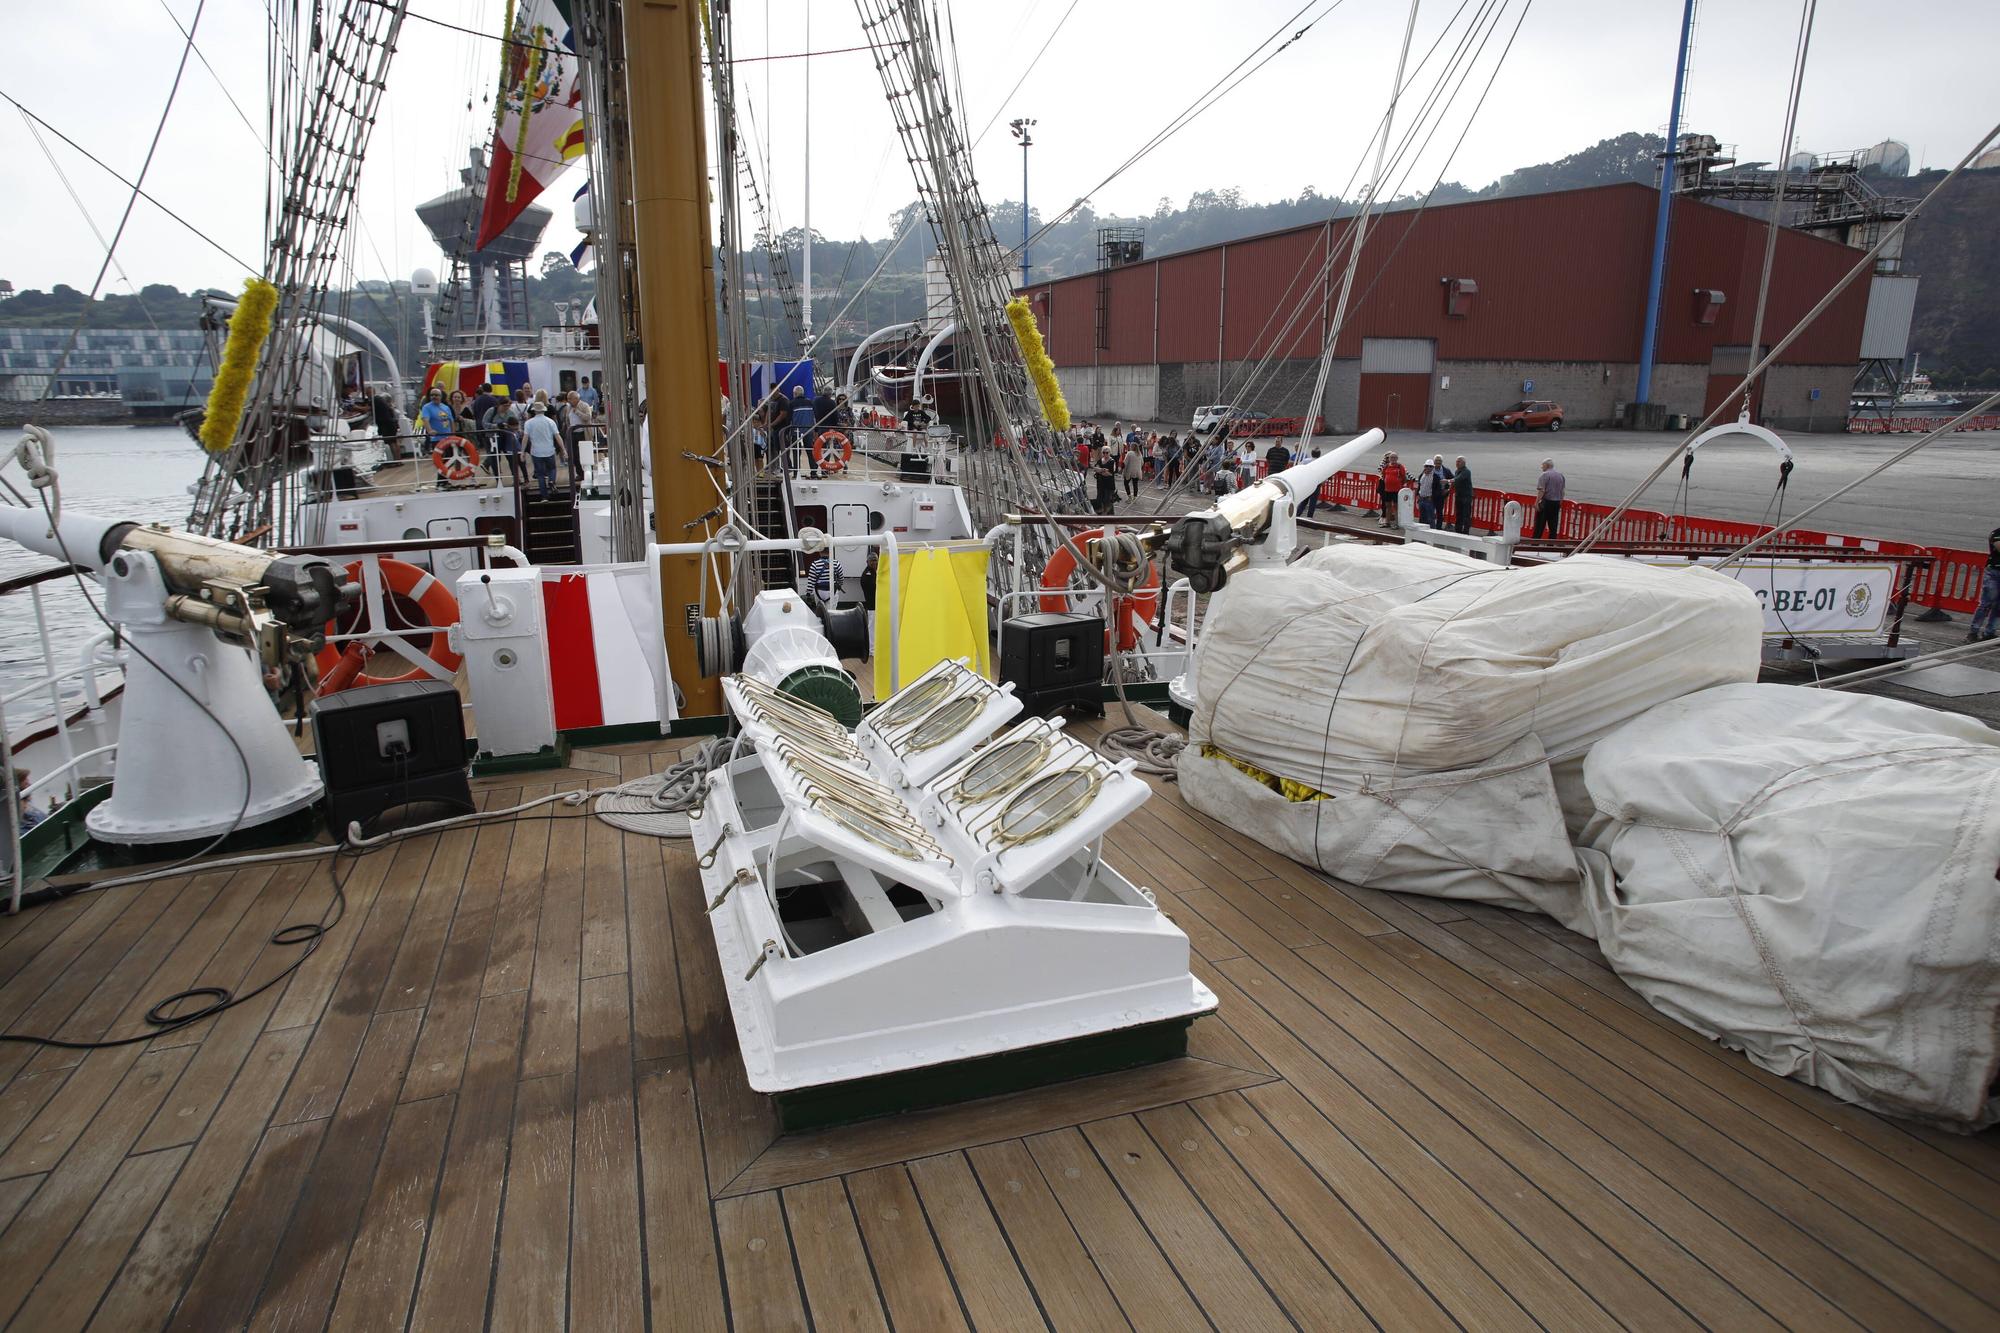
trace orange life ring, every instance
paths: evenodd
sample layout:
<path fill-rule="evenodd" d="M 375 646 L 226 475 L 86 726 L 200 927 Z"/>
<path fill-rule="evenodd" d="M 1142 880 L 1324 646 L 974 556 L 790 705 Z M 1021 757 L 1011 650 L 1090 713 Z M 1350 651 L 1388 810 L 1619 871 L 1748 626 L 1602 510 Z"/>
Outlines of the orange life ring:
<path fill-rule="evenodd" d="M 433 448 L 432 460 L 438 473 L 449 481 L 464 481 L 476 475 L 476 468 L 481 460 L 480 451 L 474 442 L 462 436 L 453 435 L 441 438 Z"/>
<path fill-rule="evenodd" d="M 1113 601 L 1114 615 L 1107 617 L 1107 645 L 1113 640 L 1112 624 L 1116 629 L 1116 650 L 1129 651 L 1139 646 L 1141 633 L 1159 611 L 1160 577 L 1157 563 L 1148 561 L 1141 587 L 1132 593 L 1115 595 Z M 1042 575 L 1040 603 L 1042 611 L 1059 614 L 1077 611 L 1080 598 L 1090 595 L 1092 590 L 1072 588 L 1071 579 L 1077 572 L 1077 562 L 1068 545 L 1057 548 L 1046 564 Z M 1075 533 L 1074 542 L 1080 548 L 1088 541 L 1106 535 L 1104 528 Z"/>
<path fill-rule="evenodd" d="M 449 629 L 459 621 L 459 607 L 450 589 L 427 570 L 403 561 L 385 558 L 379 560 L 385 618 L 391 623 L 382 632 L 432 629 L 424 653 L 447 672 L 456 672 L 463 656 L 450 648 Z M 428 678 L 427 672 L 395 653 L 378 654 L 369 642 L 359 638 L 328 644 L 316 654 L 317 693 L 323 696 L 354 686 L 388 684 Z M 329 636 L 368 630 L 365 599 L 359 599 L 345 617 L 327 623 L 325 631 Z M 406 664 L 408 668 L 395 675 L 368 674 L 366 667 L 372 657 L 381 655 Z M 343 582 L 359 583 L 363 574 L 363 562 L 357 560 L 345 567 Z M 421 624 L 411 618 L 410 611 L 422 614 Z"/>
<path fill-rule="evenodd" d="M 838 430 L 827 430 L 818 434 L 812 443 L 811 452 L 814 467 L 823 472 L 843 471 L 852 457 L 854 450 L 850 437 Z M 839 458 L 830 460 L 823 457 L 823 448 L 829 441 L 837 441 L 841 450 Z"/>

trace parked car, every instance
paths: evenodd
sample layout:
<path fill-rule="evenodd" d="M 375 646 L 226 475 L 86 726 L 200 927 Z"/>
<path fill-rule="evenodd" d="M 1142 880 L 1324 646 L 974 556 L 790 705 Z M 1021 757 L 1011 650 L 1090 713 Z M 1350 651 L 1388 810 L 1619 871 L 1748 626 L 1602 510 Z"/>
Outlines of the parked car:
<path fill-rule="evenodd" d="M 1557 431 L 1563 427 L 1564 410 L 1560 404 L 1546 400 L 1524 400 L 1511 407 L 1494 413 L 1488 418 L 1491 429 L 1517 431 L 1540 428 Z"/>
<path fill-rule="evenodd" d="M 1248 415 L 1242 408 L 1226 405 L 1201 406 L 1196 408 L 1193 416 L 1192 427 L 1197 434 L 1206 435 L 1226 420 L 1232 421 Z"/>

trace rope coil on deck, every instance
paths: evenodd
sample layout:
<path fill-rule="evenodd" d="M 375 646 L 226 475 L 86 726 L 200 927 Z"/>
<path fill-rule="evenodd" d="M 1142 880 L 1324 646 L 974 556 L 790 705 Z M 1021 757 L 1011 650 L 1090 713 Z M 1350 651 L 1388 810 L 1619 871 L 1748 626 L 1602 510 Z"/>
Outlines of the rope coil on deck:
<path fill-rule="evenodd" d="M 599 820 L 627 832 L 662 838 L 690 838 L 692 820 L 702 802 L 707 773 L 729 761 L 733 739 L 719 736 L 704 743 L 688 758 L 654 775 L 622 783 L 600 794 L 593 808 Z"/>

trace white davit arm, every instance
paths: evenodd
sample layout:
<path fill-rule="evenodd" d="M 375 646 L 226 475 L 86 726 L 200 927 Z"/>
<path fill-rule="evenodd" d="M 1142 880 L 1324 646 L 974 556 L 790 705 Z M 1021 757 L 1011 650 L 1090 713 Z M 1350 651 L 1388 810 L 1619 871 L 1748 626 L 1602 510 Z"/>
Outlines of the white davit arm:
<path fill-rule="evenodd" d="M 131 524 L 66 510 L 60 516 L 53 531 L 47 513 L 39 508 L 32 509 L 10 505 L 0 505 L 0 538 L 9 539 L 31 550 L 59 559 L 66 559 L 86 569 L 100 570 L 118 546 L 115 541 L 107 544 L 106 537 L 114 530 Z"/>
<path fill-rule="evenodd" d="M 1387 437 L 1376 427 L 1314 458 L 1267 477 L 1244 490 L 1220 499 L 1212 508 L 1187 515 L 1176 522 L 1163 543 L 1172 556 L 1174 568 L 1188 578 L 1195 592 L 1211 592 L 1223 586 L 1232 567 L 1242 563 L 1237 551 L 1268 528 L 1280 503 L 1290 509 L 1342 470 L 1346 470 L 1380 447 Z"/>

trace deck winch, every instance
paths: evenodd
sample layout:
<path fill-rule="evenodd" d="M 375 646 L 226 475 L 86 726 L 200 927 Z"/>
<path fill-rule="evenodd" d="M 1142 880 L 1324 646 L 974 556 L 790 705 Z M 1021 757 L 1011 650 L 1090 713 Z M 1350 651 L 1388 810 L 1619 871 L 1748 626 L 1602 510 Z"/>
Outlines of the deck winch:
<path fill-rule="evenodd" d="M 1102 862 L 1103 834 L 1151 795 L 1130 761 L 1113 763 L 1048 719 L 1019 720 L 1020 702 L 958 661 L 945 661 L 911 682 L 850 732 L 833 716 L 744 673 L 724 680 L 724 696 L 742 729 L 734 759 L 711 773 L 693 832 L 713 932 L 751 1086 L 775 1097 L 789 1129 L 839 1121 L 1139 1064 L 1184 1052 L 1186 1025 L 1217 1001 L 1190 973 L 1188 938 L 1160 912 L 1152 897 Z"/>

